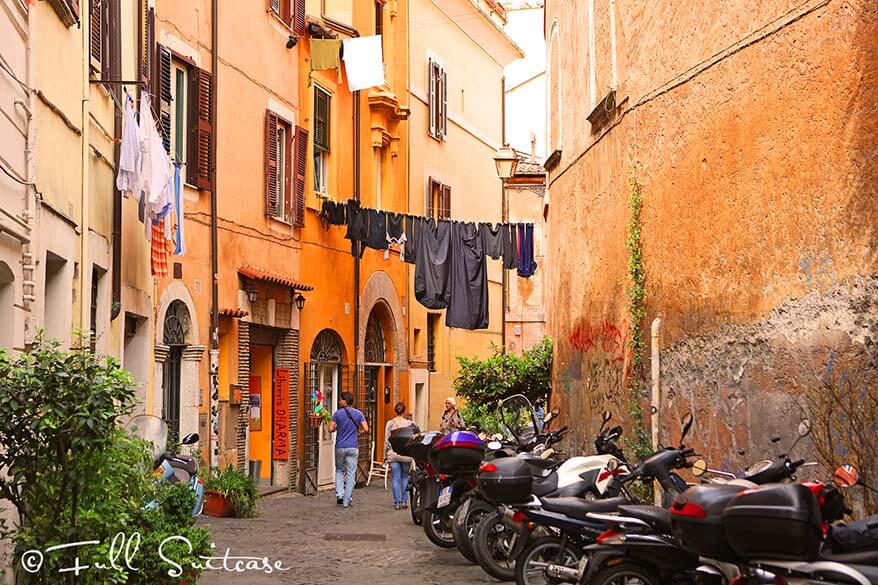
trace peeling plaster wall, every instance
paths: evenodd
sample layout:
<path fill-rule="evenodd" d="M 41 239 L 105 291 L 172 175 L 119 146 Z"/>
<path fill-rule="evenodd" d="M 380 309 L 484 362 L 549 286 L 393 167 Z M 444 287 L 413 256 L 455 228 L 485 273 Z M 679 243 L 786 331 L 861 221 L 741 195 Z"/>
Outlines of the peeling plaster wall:
<path fill-rule="evenodd" d="M 603 3 L 547 1 L 546 31 L 558 26 L 559 43 L 549 45 L 550 103 L 580 103 L 584 106 L 560 110 L 561 128 L 548 138 L 563 150 L 559 164 L 549 175 L 548 330 L 556 343 L 555 396 L 577 430 L 576 444 L 584 445 L 596 428 L 596 411 L 607 405 L 619 415 L 628 412 L 626 385 L 638 374 L 649 388 L 650 322 L 662 317 L 662 376 L 667 395 L 664 441 L 678 438 L 678 423 L 669 420 L 691 406 L 696 412 L 695 441 L 719 451 L 763 449 L 772 433 L 794 434 L 792 401 L 810 377 L 826 368 L 830 353 L 874 356 L 875 280 L 878 270 L 878 161 L 875 137 L 878 133 L 878 7 L 873 2 L 836 0 L 690 8 L 669 0 L 649 3 L 617 3 L 609 15 Z M 631 366 L 626 267 L 627 179 L 634 160 L 643 186 L 642 239 L 646 280 L 645 369 L 636 373 Z M 602 128 L 593 129 L 586 116 L 612 80 L 612 60 L 591 53 L 614 51 L 618 79 L 615 110 Z M 600 40 L 606 34 L 617 35 L 611 44 Z M 601 23 L 614 17 L 615 28 Z"/>

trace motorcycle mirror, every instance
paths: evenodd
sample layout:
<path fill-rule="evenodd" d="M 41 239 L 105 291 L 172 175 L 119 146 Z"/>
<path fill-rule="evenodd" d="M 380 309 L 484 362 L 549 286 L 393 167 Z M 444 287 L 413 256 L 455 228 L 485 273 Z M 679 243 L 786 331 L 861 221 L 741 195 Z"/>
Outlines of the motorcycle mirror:
<path fill-rule="evenodd" d="M 699 459 L 692 463 L 692 473 L 697 477 L 701 477 L 706 472 L 707 468 L 706 460 Z"/>
<path fill-rule="evenodd" d="M 691 412 L 687 412 L 682 418 L 681 420 L 683 427 L 681 435 L 680 443 L 683 444 L 685 439 L 689 432 L 691 428 L 694 421 L 694 418 Z"/>
<path fill-rule="evenodd" d="M 187 435 L 182 439 L 181 444 L 184 445 L 190 445 L 199 442 L 199 435 L 196 433 L 192 433 Z"/>
<path fill-rule="evenodd" d="M 543 425 L 546 426 L 554 419 L 556 415 L 552 412 L 550 412 L 544 417 L 543 421 Z"/>
<path fill-rule="evenodd" d="M 489 450 L 493 450 L 494 451 L 498 450 L 502 448 L 502 444 L 498 441 L 490 441 L 486 445 Z"/>
<path fill-rule="evenodd" d="M 806 418 L 801 420 L 798 425 L 797 430 L 799 437 L 804 437 L 809 435 L 811 431 L 811 424 L 810 420 Z"/>
<path fill-rule="evenodd" d="M 846 464 L 839 467 L 834 471 L 833 480 L 836 485 L 841 488 L 847 488 L 855 486 L 859 483 L 859 472 L 857 468 L 850 464 Z"/>
<path fill-rule="evenodd" d="M 602 421 L 605 423 L 609 421 L 610 420 L 612 416 L 609 410 L 604 410 L 602 413 Z"/>
<path fill-rule="evenodd" d="M 556 418 L 560 413 L 560 408 L 556 406 L 550 412 L 550 413 L 552 416 L 552 418 Z"/>

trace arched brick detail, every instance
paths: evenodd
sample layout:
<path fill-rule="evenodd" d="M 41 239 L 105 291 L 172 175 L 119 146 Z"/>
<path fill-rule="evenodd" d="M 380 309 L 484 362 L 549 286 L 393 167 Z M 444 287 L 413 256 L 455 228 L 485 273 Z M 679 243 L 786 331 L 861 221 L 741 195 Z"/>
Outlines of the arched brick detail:
<path fill-rule="evenodd" d="M 368 279 L 360 299 L 360 317 L 358 336 L 358 363 L 363 363 L 365 339 L 368 317 L 374 306 L 380 302 L 384 304 L 389 311 L 392 323 L 389 331 L 385 331 L 385 342 L 392 344 L 393 364 L 393 392 L 394 400 L 399 400 L 399 385 L 398 378 L 399 372 L 408 371 L 406 344 L 406 329 L 399 297 L 392 280 L 386 272 L 376 271 Z"/>

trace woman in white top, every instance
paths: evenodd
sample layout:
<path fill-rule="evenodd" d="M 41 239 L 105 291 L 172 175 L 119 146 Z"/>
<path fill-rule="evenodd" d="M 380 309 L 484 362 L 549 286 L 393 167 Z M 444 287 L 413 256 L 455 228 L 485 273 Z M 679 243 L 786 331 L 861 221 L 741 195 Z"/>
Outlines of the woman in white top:
<path fill-rule="evenodd" d="M 385 429 L 385 461 L 389 463 L 392 472 L 391 487 L 394 500 L 394 509 L 399 510 L 407 507 L 407 488 L 409 477 L 409 470 L 412 462 L 411 458 L 400 455 L 394 452 L 389 442 L 390 433 L 398 429 L 408 427 L 414 423 L 403 416 L 406 409 L 405 404 L 401 402 L 396 402 L 394 409 L 397 416 L 387 422 Z"/>

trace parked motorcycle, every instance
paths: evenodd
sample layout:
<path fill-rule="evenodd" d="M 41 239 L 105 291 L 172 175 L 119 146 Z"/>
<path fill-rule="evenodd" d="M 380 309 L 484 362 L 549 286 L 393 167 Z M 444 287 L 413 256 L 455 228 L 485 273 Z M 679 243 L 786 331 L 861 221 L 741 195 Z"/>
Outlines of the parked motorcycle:
<path fill-rule="evenodd" d="M 547 504 L 555 509 L 546 513 L 550 516 L 574 509 L 609 510 L 626 500 L 617 498 L 622 486 L 621 480 L 630 470 L 616 442 L 622 433 L 621 427 L 606 428 L 611 417 L 609 412 L 604 412 L 595 445 L 598 456 L 573 457 L 541 473 L 535 471 L 530 461 L 502 461 L 483 467 L 478 479 L 481 492 L 486 499 L 498 506 L 497 511 L 482 518 L 474 531 L 473 546 L 479 564 L 488 574 L 500 580 L 512 580 L 515 576 L 517 560 L 529 542 L 537 538 L 554 536 L 561 533 L 561 528 L 549 522 L 540 522 L 528 516 L 528 512 L 536 514 Z M 540 550 L 544 552 L 550 544 L 545 541 Z M 607 500 L 598 502 L 599 497 Z"/>
<path fill-rule="evenodd" d="M 199 465 L 197 460 L 190 455 L 178 453 L 166 450 L 168 435 L 168 427 L 166 421 L 156 416 L 143 414 L 132 417 L 126 425 L 126 430 L 150 443 L 153 451 L 153 461 L 154 475 L 158 481 L 166 481 L 170 483 L 181 483 L 188 484 L 195 496 L 195 503 L 191 514 L 196 517 L 202 513 L 204 501 L 204 488 L 202 480 L 198 477 Z M 196 432 L 185 436 L 181 441 L 181 445 L 191 445 L 199 442 L 199 436 Z M 153 508 L 157 506 L 157 502 L 151 502 L 146 506 Z"/>

